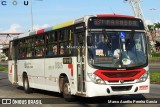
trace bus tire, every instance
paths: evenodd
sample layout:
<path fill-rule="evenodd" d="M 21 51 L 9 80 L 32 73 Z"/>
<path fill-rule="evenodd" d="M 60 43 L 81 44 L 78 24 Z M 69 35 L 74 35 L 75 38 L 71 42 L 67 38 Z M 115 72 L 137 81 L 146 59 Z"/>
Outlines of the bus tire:
<path fill-rule="evenodd" d="M 70 85 L 68 80 L 66 76 L 64 79 L 63 86 L 63 96 L 65 100 L 69 102 L 73 101 L 73 96 L 71 94 Z"/>
<path fill-rule="evenodd" d="M 24 89 L 27 94 L 31 93 L 31 88 L 30 90 L 29 84 L 28 77 L 24 77 L 23 85 Z"/>

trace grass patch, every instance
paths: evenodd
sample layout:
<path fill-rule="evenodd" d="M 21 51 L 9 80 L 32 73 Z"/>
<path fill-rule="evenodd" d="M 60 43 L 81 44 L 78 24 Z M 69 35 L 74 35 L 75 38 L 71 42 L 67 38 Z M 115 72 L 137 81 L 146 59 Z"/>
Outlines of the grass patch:
<path fill-rule="evenodd" d="M 149 57 L 149 60 L 160 60 L 160 57 Z"/>
<path fill-rule="evenodd" d="M 0 71 L 3 71 L 8 72 L 8 66 L 0 66 Z"/>
<path fill-rule="evenodd" d="M 159 83 L 160 85 L 160 71 L 151 71 L 150 73 L 150 77 L 151 83 Z"/>

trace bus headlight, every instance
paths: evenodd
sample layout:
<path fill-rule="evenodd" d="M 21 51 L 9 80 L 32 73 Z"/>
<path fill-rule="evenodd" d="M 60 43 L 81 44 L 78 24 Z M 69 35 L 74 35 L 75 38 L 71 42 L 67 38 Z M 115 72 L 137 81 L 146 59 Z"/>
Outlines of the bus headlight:
<path fill-rule="evenodd" d="M 138 80 L 137 82 L 145 82 L 147 79 L 149 75 L 149 72 L 145 72 Z"/>
<path fill-rule="evenodd" d="M 103 84 L 104 86 L 105 83 L 101 78 L 96 75 L 92 73 L 88 73 L 89 78 L 96 84 Z"/>

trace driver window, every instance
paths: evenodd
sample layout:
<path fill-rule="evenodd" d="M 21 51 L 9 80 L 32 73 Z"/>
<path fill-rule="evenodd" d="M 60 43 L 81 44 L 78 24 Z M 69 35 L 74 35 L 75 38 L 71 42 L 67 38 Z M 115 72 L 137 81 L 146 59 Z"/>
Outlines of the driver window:
<path fill-rule="evenodd" d="M 141 42 L 140 44 L 140 39 L 135 39 L 135 47 L 137 51 L 142 51 Z"/>
<path fill-rule="evenodd" d="M 97 38 L 95 35 L 96 38 L 94 39 L 98 39 L 95 41 L 99 41 L 97 43 L 96 56 L 110 56 L 111 48 L 111 44 L 109 38 L 109 37 L 106 33 L 105 35 L 103 34 L 99 34 Z"/>

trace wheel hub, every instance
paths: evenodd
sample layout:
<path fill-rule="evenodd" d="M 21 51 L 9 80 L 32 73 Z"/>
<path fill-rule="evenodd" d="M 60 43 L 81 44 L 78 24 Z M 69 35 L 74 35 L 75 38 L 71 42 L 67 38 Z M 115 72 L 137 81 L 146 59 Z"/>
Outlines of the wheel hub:
<path fill-rule="evenodd" d="M 70 93 L 70 87 L 69 83 L 65 83 L 64 86 L 64 93 L 67 95 L 71 94 Z"/>

